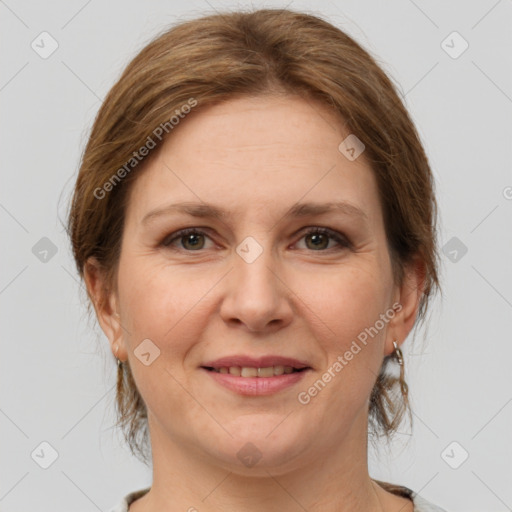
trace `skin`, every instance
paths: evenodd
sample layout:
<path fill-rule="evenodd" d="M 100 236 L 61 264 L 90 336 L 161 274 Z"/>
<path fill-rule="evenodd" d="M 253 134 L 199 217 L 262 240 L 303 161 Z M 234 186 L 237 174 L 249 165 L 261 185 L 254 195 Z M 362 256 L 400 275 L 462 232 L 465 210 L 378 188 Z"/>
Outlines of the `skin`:
<path fill-rule="evenodd" d="M 195 507 L 198 511 L 288 511 L 331 512 L 413 511 L 412 501 L 385 491 L 369 477 L 367 462 L 368 400 L 384 356 L 393 352 L 392 340 L 402 343 L 414 325 L 422 289 L 421 265 L 408 267 L 403 285 L 394 284 L 376 181 L 363 154 L 352 162 L 338 151 L 339 144 L 348 134 L 341 120 L 319 103 L 283 95 L 235 99 L 190 114 L 176 129 L 135 182 L 127 208 L 116 290 L 100 306 L 104 277 L 94 258 L 86 264 L 86 284 L 94 301 L 99 322 L 118 358 L 130 364 L 137 386 L 147 406 L 153 457 L 153 484 L 150 492 L 130 505 L 131 512 L 182 511 Z M 246 397 L 223 388 L 199 368 L 205 361 L 232 354 L 262 355 L 275 354 L 306 360 L 312 368 L 300 383 L 270 396 Z M 310 388 L 363 331 L 396 303 L 403 307 L 306 406 L 298 402 L 297 394 Z M 338 212 L 286 219 L 283 213 L 297 202 L 346 201 L 364 211 L 367 221 Z M 227 209 L 227 218 L 197 218 L 177 212 L 157 217 L 145 225 L 141 220 L 152 210 L 180 201 L 204 202 Z M 349 248 L 324 235 L 316 245 L 303 229 L 310 226 L 328 227 L 350 240 Z M 235 250 L 248 235 L 256 239 L 264 252 L 249 264 Z M 147 367 L 133 353 L 144 339 L 151 339 L 161 354 Z M 206 234 L 187 246 L 187 238 L 176 239 L 170 247 L 162 245 L 176 230 L 202 227 Z M 263 454 L 256 466 L 245 467 L 236 454 L 249 441 Z"/>

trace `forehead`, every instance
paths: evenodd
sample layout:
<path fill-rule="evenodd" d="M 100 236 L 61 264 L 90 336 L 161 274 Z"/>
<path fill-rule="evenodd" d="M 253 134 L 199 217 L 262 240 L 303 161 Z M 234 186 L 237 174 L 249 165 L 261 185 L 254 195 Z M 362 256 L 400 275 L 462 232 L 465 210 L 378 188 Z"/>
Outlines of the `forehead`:
<path fill-rule="evenodd" d="M 339 151 L 340 144 L 350 135 L 342 119 L 321 103 L 292 96 L 263 96 L 251 98 L 238 98 L 194 112 L 182 121 L 134 183 L 127 214 L 138 223 L 151 210 L 172 202 L 187 201 L 204 202 L 221 206 L 240 218 L 250 212 L 268 212 L 272 210 L 288 209 L 297 202 L 348 202 L 361 209 L 374 221 L 379 214 L 378 193 L 372 169 L 364 159 L 364 153 L 352 162 Z"/>

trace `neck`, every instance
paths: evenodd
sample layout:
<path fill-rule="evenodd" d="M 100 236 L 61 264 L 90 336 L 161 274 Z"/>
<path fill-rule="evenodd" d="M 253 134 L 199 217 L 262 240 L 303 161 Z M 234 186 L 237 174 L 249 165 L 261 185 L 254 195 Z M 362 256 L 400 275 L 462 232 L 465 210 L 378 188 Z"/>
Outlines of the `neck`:
<path fill-rule="evenodd" d="M 181 440 L 172 440 L 165 434 L 156 421 L 150 416 L 149 425 L 153 450 L 153 483 L 149 492 L 130 506 L 130 512 L 187 511 L 213 512 L 220 510 L 227 512 L 241 511 L 250 512 L 292 510 L 314 512 L 384 512 L 391 502 L 390 495 L 374 482 L 368 474 L 367 457 L 367 417 L 362 413 L 354 422 L 346 437 L 324 451 L 316 450 L 315 457 L 300 465 L 297 461 L 292 465 L 271 467 L 260 462 L 242 474 L 239 469 L 221 466 L 213 459 L 208 459 L 194 447 Z"/>

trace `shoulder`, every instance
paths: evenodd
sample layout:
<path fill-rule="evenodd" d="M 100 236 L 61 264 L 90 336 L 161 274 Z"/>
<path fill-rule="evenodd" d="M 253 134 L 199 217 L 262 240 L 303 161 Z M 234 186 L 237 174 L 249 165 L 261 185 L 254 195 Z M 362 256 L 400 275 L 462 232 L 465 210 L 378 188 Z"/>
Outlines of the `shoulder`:
<path fill-rule="evenodd" d="M 387 491 L 402 497 L 407 497 L 413 501 L 414 508 L 414 512 L 447 512 L 446 510 L 428 501 L 416 492 L 407 487 L 380 481 L 373 479 L 376 483 Z"/>
<path fill-rule="evenodd" d="M 382 482 L 377 482 L 387 490 L 392 492 L 398 495 L 411 498 L 414 504 L 414 512 L 447 512 L 446 510 L 428 501 L 417 493 L 406 487 L 389 484 Z M 134 491 L 128 494 L 114 507 L 109 510 L 109 512 L 128 512 L 129 505 L 134 501 L 146 494 L 151 489 L 150 487 Z"/>
<path fill-rule="evenodd" d="M 129 505 L 134 501 L 146 494 L 150 490 L 150 486 L 146 488 L 131 492 L 128 494 L 115 506 L 108 511 L 110 512 L 128 512 Z"/>
<path fill-rule="evenodd" d="M 412 492 L 411 497 L 413 501 L 414 505 L 414 512 L 447 512 L 446 510 L 428 501 L 415 492 Z"/>

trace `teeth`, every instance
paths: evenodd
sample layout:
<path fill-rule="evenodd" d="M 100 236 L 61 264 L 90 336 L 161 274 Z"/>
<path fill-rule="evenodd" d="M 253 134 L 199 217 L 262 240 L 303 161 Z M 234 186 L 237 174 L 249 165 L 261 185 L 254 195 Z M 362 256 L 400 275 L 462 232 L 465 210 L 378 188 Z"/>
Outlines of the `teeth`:
<path fill-rule="evenodd" d="M 258 368 L 257 371 L 257 376 L 260 377 L 270 377 L 274 376 L 274 368 L 272 367 L 268 367 L 266 368 Z"/>
<path fill-rule="evenodd" d="M 289 366 L 276 365 L 274 366 L 262 368 L 248 367 L 223 367 L 212 370 L 218 372 L 216 373 L 227 374 L 243 377 L 270 377 L 293 373 L 295 371 L 293 367 Z"/>
<path fill-rule="evenodd" d="M 244 377 L 257 377 L 259 369 L 257 368 L 246 367 L 242 367 L 241 370 L 241 376 Z"/>
<path fill-rule="evenodd" d="M 274 375 L 282 375 L 284 372 L 284 366 L 274 366 Z"/>

